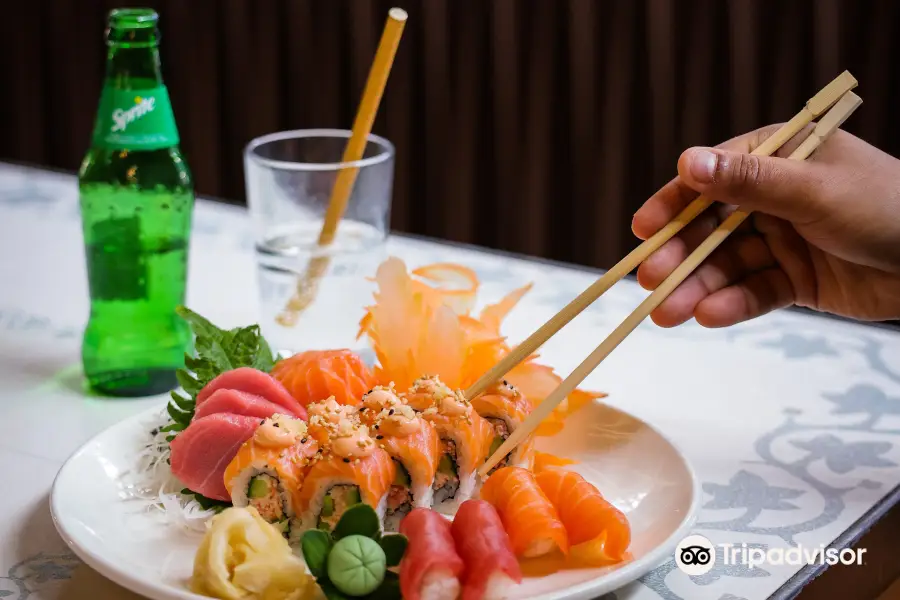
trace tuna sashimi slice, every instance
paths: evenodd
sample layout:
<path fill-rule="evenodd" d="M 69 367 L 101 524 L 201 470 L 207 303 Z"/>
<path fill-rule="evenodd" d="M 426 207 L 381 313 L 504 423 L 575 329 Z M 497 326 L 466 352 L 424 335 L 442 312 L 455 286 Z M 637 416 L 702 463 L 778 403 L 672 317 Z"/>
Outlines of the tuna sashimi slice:
<path fill-rule="evenodd" d="M 457 552 L 464 562 L 465 570 L 461 600 L 488 600 L 507 597 L 510 588 L 522 582 L 521 569 L 512 549 L 509 537 L 505 530 L 500 516 L 493 506 L 484 500 L 467 500 L 460 505 L 451 526 L 451 532 Z"/>
<path fill-rule="evenodd" d="M 255 417 L 223 413 L 215 413 L 192 421 L 190 425 L 173 439 L 170 445 L 171 470 L 174 476 L 189 489 L 212 499 L 228 502 L 230 498 L 224 482 L 224 472 L 244 442 L 252 436 L 260 424 L 260 419 Z"/>
<path fill-rule="evenodd" d="M 277 413 L 293 417 L 297 416 L 288 408 L 272 402 L 260 396 L 232 389 L 219 389 L 212 394 L 196 407 L 193 419 L 196 420 L 215 413 L 229 413 L 266 419 Z"/>
<path fill-rule="evenodd" d="M 196 404 L 198 408 L 216 392 L 221 389 L 231 389 L 259 396 L 269 401 L 289 409 L 292 414 L 304 420 L 308 419 L 304 406 L 292 396 L 279 381 L 265 372 L 249 367 L 241 367 L 223 373 L 208 383 L 197 395 Z"/>

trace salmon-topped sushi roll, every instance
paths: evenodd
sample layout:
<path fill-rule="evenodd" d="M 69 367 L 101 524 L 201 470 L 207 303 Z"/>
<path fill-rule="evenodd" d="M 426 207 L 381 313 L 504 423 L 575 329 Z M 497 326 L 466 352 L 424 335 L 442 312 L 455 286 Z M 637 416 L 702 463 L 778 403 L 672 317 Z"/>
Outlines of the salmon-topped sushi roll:
<path fill-rule="evenodd" d="M 310 464 L 310 460 L 317 454 L 318 444 L 308 434 L 306 424 L 301 420 L 280 415 L 276 415 L 271 418 L 263 420 L 252 437 L 243 444 L 225 470 L 224 482 L 234 507 L 253 506 L 265 520 L 275 525 L 288 536 L 291 520 L 295 517 L 296 498 Z"/>
<path fill-rule="evenodd" d="M 435 427 L 415 411 L 390 388 L 376 387 L 364 396 L 359 411 L 360 419 L 370 427 L 370 431 L 379 446 L 388 452 L 396 464 L 396 474 L 388 499 L 385 523 L 386 530 L 396 531 L 400 520 L 415 507 L 428 508 L 432 506 L 434 491 L 433 486 L 442 455 L 442 449 L 440 437 Z"/>
<path fill-rule="evenodd" d="M 440 436 L 442 447 L 442 455 L 434 483 L 434 509 L 444 513 L 451 513 L 463 502 L 472 497 L 478 487 L 477 470 L 488 458 L 494 434 L 493 426 L 477 413 L 461 392 L 454 392 L 436 377 L 422 377 L 415 382 L 406 397 L 409 404 L 422 414 L 423 418 L 434 426 Z"/>
<path fill-rule="evenodd" d="M 348 507 L 361 502 L 372 506 L 383 523 L 390 486 L 396 477 L 395 463 L 384 449 L 380 448 L 369 434 L 368 427 L 360 423 L 358 418 L 340 417 L 333 423 L 315 414 L 314 408 L 310 413 L 310 429 L 318 428 L 317 439 L 320 447 L 316 455 L 311 460 L 311 466 L 304 479 L 303 484 L 297 496 L 297 530 L 301 532 L 310 529 L 316 528 L 331 531 Z"/>
<path fill-rule="evenodd" d="M 470 400 L 477 413 L 491 424 L 494 430 L 494 435 L 489 453 L 489 458 L 527 417 L 533 409 L 531 402 L 516 388 L 503 379 L 489 388 L 482 394 Z M 503 458 L 491 469 L 491 473 L 504 466 L 516 466 L 531 469 L 534 459 L 534 437 L 532 433 L 510 453 Z"/>

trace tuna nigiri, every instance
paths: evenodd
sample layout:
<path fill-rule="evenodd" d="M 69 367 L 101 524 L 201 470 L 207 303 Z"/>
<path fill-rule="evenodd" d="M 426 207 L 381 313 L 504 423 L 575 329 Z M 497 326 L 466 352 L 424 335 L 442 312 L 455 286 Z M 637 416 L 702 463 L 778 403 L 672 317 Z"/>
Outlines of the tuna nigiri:
<path fill-rule="evenodd" d="M 241 367 L 236 369 L 225 371 L 207 384 L 198 394 L 196 400 L 196 406 L 199 407 L 217 391 L 221 389 L 231 389 L 259 396 L 271 402 L 279 405 L 289 410 L 290 414 L 306 420 L 306 413 L 304 407 L 291 396 L 284 386 L 269 374 L 250 367 Z"/>
<path fill-rule="evenodd" d="M 402 598 L 406 600 L 457 600 L 460 590 L 460 581 L 464 568 L 464 562 L 456 551 L 449 521 L 434 511 L 424 508 L 415 508 L 400 521 L 400 533 L 406 536 L 408 540 L 407 549 L 400 564 L 399 575 Z"/>
<path fill-rule="evenodd" d="M 508 535 L 497 512 L 491 504 L 482 500 L 468 500 L 461 505 L 455 516 L 451 529 L 456 549 L 465 564 L 465 572 L 461 600 L 492 600 L 505 598 L 510 588 L 522 581 L 521 570 L 512 550 Z"/>
<path fill-rule="evenodd" d="M 224 482 L 224 473 L 229 463 L 234 457 L 243 443 L 253 435 L 260 423 L 260 419 L 254 417 L 222 413 L 216 413 L 192 421 L 190 425 L 170 442 L 170 461 L 172 474 L 189 489 L 212 499 L 226 502 L 231 500 Z"/>
<path fill-rule="evenodd" d="M 630 542 L 630 526 L 625 515 L 602 497 L 597 488 L 588 482 L 579 473 L 557 469 L 547 469 L 536 476 L 536 482 L 557 511 L 566 529 L 572 553 L 584 561 L 595 564 L 604 564 L 622 560 Z"/>
<path fill-rule="evenodd" d="M 546 555 L 557 548 L 567 554 L 569 544 L 565 527 L 552 503 L 542 491 L 531 472 L 521 467 L 504 467 L 494 472 L 484 484 L 481 490 L 481 498 L 493 505 L 498 512 L 510 539 L 514 553 L 519 557 L 530 558 Z"/>
<path fill-rule="evenodd" d="M 263 519 L 278 526 L 283 532 L 288 533 L 289 526 L 296 513 L 296 497 L 301 487 L 311 459 L 317 453 L 318 445 L 308 434 L 306 424 L 300 420 L 278 415 L 262 423 L 252 437 L 244 443 L 224 472 L 224 483 L 235 507 L 253 506 Z"/>
<path fill-rule="evenodd" d="M 293 417 L 298 417 L 291 410 L 281 405 L 272 402 L 262 397 L 232 389 L 218 389 L 206 398 L 204 402 L 197 403 L 193 419 L 198 419 L 214 413 L 228 413 L 255 417 L 260 419 L 269 418 L 276 414 L 281 414 Z"/>
<path fill-rule="evenodd" d="M 304 406 L 333 396 L 339 404 L 357 405 L 363 395 L 376 384 L 374 376 L 358 354 L 346 349 L 307 351 L 279 361 L 272 370 L 272 375 Z"/>

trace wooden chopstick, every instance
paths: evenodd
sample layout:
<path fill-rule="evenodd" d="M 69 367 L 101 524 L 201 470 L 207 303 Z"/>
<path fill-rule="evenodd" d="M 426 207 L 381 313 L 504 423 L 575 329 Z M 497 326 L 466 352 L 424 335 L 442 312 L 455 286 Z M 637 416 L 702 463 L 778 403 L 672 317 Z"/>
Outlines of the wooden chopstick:
<path fill-rule="evenodd" d="M 517 365 L 531 355 L 551 337 L 582 312 L 604 293 L 633 270 L 711 205 L 712 201 L 701 195 L 692 202 L 668 224 L 636 248 L 525 340 L 517 346 L 489 371 L 480 378 L 465 391 L 465 398 L 473 399 L 502 378 Z M 848 71 L 844 71 L 809 100 L 801 111 L 755 149 L 752 154 L 762 156 L 770 156 L 807 125 L 830 108 L 846 93 L 857 86 L 858 82 Z"/>
<path fill-rule="evenodd" d="M 512 433 L 479 470 L 479 475 L 484 476 L 505 456 L 527 437 L 556 407 L 561 401 L 574 391 L 593 370 L 656 308 L 751 214 L 739 209 L 733 213 L 677 267 L 675 271 L 623 321 Z M 861 98 L 849 90 L 820 121 L 813 132 L 788 158 L 794 160 L 804 160 L 841 126 L 862 102 Z"/>

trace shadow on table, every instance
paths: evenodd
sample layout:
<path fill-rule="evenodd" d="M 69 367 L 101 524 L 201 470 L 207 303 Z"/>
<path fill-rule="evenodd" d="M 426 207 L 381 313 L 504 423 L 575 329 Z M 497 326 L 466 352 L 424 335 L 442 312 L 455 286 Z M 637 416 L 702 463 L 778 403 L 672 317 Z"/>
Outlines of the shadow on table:
<path fill-rule="evenodd" d="M 16 541 L 15 555 L 24 558 L 10 568 L 6 577 L 0 577 L 0 590 L 13 593 L 5 596 L 7 600 L 25 600 L 33 595 L 39 595 L 42 599 L 89 600 L 140 600 L 141 597 L 108 580 L 79 560 L 68 548 L 58 534 L 52 520 L 48 493 L 34 506 L 26 519 L 19 523 L 19 529 L 15 537 Z"/>

